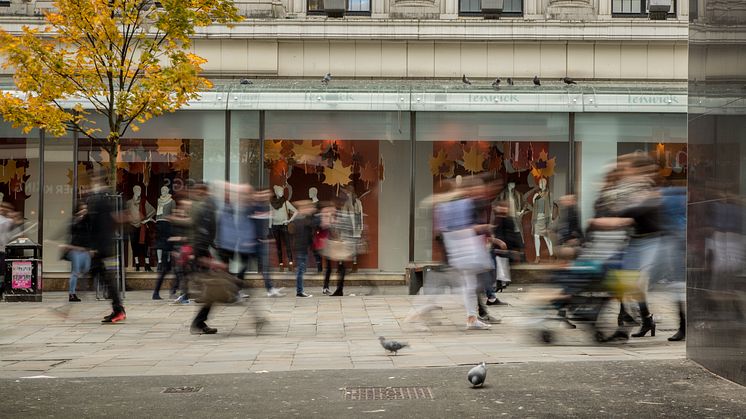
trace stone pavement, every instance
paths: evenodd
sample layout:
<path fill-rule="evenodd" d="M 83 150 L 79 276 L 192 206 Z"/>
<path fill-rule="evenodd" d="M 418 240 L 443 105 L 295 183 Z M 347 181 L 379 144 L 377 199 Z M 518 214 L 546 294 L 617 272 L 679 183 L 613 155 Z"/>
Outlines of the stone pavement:
<path fill-rule="evenodd" d="M 422 296 L 407 296 L 405 287 L 378 288 L 360 287 L 348 289 L 344 298 L 319 296 L 303 300 L 291 296 L 269 299 L 256 289 L 245 303 L 215 307 L 208 323 L 220 331 L 215 335 L 190 335 L 188 327 L 198 305 L 173 305 L 166 301 L 151 301 L 149 291 L 127 292 L 127 321 L 116 324 L 100 324 L 101 316 L 108 314 L 109 302 L 95 300 L 92 294 L 83 295 L 83 303 L 67 303 L 65 293 L 46 293 L 42 303 L 0 303 L 0 378 L 16 378 L 41 375 L 60 377 L 77 377 L 212 374 L 268 371 L 450 367 L 484 361 L 488 363 L 607 361 L 681 359 L 685 358 L 685 344 L 668 342 L 666 338 L 675 332 L 677 321 L 675 308 L 668 295 L 651 292 L 651 305 L 659 320 L 658 335 L 634 340 L 624 344 L 595 345 L 587 329 L 580 327 L 574 330 L 558 328 L 558 339 L 553 346 L 538 342 L 538 321 L 544 314 L 534 301 L 535 289 L 514 289 L 500 297 L 511 306 L 490 307 L 491 312 L 502 317 L 502 323 L 487 331 L 465 331 L 461 295 L 445 296 L 436 302 L 443 307 L 435 312 L 429 325 L 404 322 L 412 308 L 423 303 Z M 412 345 L 397 356 L 388 356 L 379 345 L 378 336 L 407 341 Z M 611 308 L 603 317 L 610 328 L 615 317 Z"/>

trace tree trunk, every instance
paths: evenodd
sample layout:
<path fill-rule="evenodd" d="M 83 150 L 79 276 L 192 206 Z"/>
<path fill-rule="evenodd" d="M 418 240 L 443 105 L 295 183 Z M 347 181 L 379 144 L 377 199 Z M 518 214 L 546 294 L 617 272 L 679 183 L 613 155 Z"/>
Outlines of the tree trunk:
<path fill-rule="evenodd" d="M 117 173 L 117 161 L 119 140 L 118 136 L 116 137 L 110 135 L 107 141 L 108 150 L 110 167 L 109 170 L 108 182 L 110 187 L 111 187 L 112 193 L 116 193 L 117 181 L 116 177 Z"/>

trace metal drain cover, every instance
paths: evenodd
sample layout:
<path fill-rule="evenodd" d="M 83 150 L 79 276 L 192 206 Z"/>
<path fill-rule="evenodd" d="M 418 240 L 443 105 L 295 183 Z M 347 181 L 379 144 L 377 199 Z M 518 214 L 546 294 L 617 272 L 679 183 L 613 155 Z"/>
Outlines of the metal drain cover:
<path fill-rule="evenodd" d="M 344 394 L 345 400 L 390 400 L 433 399 L 433 395 L 430 387 L 354 387 L 344 389 Z"/>
<path fill-rule="evenodd" d="M 168 387 L 163 390 L 162 393 L 167 394 L 175 394 L 192 393 L 196 393 L 201 391 L 204 387 L 184 386 L 178 387 Z"/>

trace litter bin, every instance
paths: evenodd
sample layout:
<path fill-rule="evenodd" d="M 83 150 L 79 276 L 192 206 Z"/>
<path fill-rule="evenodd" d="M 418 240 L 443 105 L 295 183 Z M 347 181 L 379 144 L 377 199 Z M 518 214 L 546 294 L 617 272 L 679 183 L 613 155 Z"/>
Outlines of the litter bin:
<path fill-rule="evenodd" d="M 409 289 L 409 295 L 414 295 L 418 294 L 425 284 L 429 275 L 433 272 L 441 270 L 443 268 L 442 264 L 435 262 L 421 262 L 419 263 L 410 263 L 406 269 L 405 279 Z"/>
<path fill-rule="evenodd" d="M 6 245 L 6 256 L 5 260 L 3 284 L 4 292 L 3 297 L 6 302 L 16 302 L 21 301 L 42 302 L 42 269 L 41 250 L 42 246 L 27 238 L 19 238 Z"/>

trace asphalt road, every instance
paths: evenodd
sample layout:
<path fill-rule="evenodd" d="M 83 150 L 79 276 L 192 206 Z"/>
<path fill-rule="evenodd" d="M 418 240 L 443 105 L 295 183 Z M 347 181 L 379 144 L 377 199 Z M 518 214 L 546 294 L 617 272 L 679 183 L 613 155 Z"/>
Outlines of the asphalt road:
<path fill-rule="evenodd" d="M 714 376 L 692 362 L 679 360 L 640 361 L 553 363 L 538 362 L 488 365 L 487 386 L 472 390 L 466 380 L 466 373 L 471 366 L 439 368 L 371 370 L 339 370 L 175 376 L 78 378 L 26 378 L 15 380 L 0 380 L 1 405 L 0 417 L 11 418 L 57 417 L 62 418 L 114 417 L 143 418 L 193 417 L 198 418 L 319 418 L 354 417 L 361 418 L 578 417 L 674 417 L 678 418 L 701 417 L 727 418 L 746 417 L 746 388 Z M 346 401 L 352 387 L 428 387 L 432 399 Z M 200 392 L 183 394 L 163 394 L 164 387 L 201 386 Z"/>

